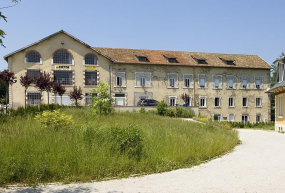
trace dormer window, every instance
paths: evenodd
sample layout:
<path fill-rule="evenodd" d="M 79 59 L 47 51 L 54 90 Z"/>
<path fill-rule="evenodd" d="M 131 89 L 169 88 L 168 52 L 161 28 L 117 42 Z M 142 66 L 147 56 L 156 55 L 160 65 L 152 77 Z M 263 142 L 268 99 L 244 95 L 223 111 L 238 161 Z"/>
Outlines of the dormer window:
<path fill-rule="evenodd" d="M 136 56 L 138 60 L 138 61 L 143 62 L 149 62 L 148 58 L 145 56 Z"/>
<path fill-rule="evenodd" d="M 177 63 L 179 62 L 175 59 L 177 58 L 167 58 L 168 62 L 171 63 Z"/>
<path fill-rule="evenodd" d="M 226 63 L 228 65 L 235 65 L 234 61 L 230 60 L 227 60 Z"/>
<path fill-rule="evenodd" d="M 204 59 L 199 59 L 197 60 L 198 64 L 207 64 L 206 60 Z"/>

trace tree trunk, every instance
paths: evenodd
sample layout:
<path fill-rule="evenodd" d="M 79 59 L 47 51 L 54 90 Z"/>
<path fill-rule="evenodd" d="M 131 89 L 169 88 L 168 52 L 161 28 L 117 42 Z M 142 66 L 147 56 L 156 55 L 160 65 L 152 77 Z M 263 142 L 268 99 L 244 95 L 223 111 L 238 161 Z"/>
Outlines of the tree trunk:
<path fill-rule="evenodd" d="M 26 93 L 27 89 L 25 89 L 25 110 L 26 108 Z"/>
<path fill-rule="evenodd" d="M 62 94 L 61 96 L 61 107 L 62 105 Z"/>
<path fill-rule="evenodd" d="M 49 92 L 47 92 L 48 96 L 48 106 L 49 104 Z"/>

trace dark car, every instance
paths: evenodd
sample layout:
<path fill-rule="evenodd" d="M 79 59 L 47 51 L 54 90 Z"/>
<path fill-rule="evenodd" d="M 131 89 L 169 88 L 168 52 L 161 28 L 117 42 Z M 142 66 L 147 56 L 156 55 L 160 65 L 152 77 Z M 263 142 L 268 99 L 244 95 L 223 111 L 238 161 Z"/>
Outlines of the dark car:
<path fill-rule="evenodd" d="M 143 99 L 139 100 L 139 101 L 137 105 L 138 106 L 157 106 L 158 103 L 159 102 L 153 99 Z"/>

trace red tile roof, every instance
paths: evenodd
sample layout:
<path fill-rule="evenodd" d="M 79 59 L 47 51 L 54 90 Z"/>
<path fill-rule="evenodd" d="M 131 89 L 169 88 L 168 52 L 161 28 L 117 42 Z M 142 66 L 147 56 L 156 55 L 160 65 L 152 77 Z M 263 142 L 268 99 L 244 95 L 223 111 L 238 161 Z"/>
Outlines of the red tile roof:
<path fill-rule="evenodd" d="M 138 64 L 156 64 L 161 65 L 194 66 L 205 66 L 218 67 L 241 68 L 262 68 L 269 69 L 272 67 L 257 55 L 228 54 L 206 53 L 191 52 L 179 51 L 172 51 L 152 50 L 132 49 L 110 48 L 104 48 L 94 47 L 93 49 L 106 56 L 112 59 L 115 63 Z M 138 61 L 137 56 L 144 56 L 148 58 L 149 62 L 144 62 Z M 179 63 L 169 63 L 166 58 L 175 58 Z M 198 64 L 197 60 L 201 60 L 206 60 L 206 64 Z M 234 65 L 227 65 L 224 61 L 234 61 Z"/>

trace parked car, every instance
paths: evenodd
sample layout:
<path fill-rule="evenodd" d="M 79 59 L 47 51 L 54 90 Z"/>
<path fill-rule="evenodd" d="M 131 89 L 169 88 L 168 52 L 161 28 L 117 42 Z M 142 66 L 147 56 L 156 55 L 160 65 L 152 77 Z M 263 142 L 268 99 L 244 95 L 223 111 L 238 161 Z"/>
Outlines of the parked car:
<path fill-rule="evenodd" d="M 138 106 L 157 106 L 158 102 L 157 100 L 151 99 L 143 99 L 139 100 L 139 101 L 137 105 Z"/>

